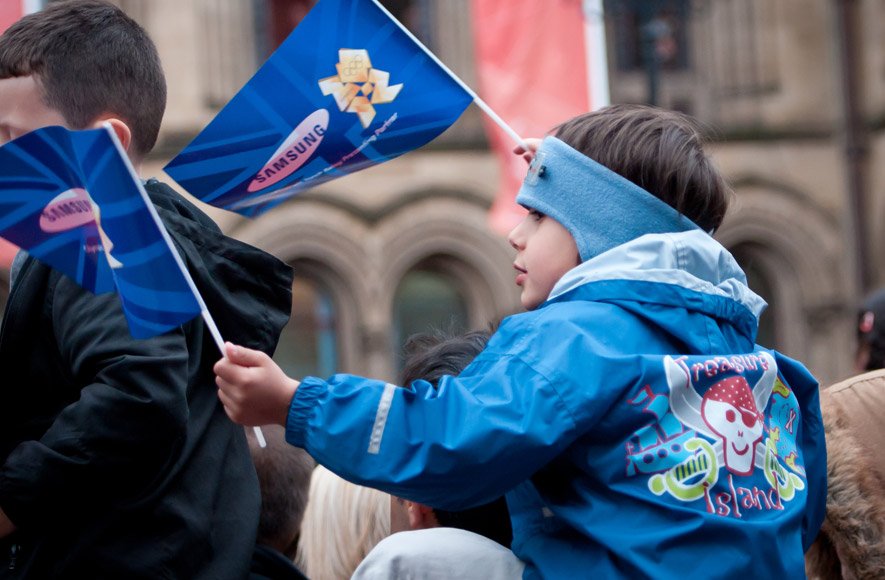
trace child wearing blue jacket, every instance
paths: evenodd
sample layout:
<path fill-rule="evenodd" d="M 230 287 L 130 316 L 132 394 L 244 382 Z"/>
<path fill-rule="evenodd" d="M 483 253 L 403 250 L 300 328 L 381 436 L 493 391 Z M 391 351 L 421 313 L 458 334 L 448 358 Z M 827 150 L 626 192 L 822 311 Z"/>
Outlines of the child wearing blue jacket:
<path fill-rule="evenodd" d="M 526 313 L 506 318 L 481 355 L 461 375 L 442 378 L 436 390 L 422 380 L 403 388 L 352 375 L 292 380 L 263 353 L 231 345 L 216 367 L 219 395 L 231 419 L 249 425 L 276 422 L 286 426 L 288 442 L 306 449 L 322 464 L 351 481 L 442 509 L 464 509 L 505 493 L 513 522 L 513 552 L 526 563 L 525 577 L 664 578 L 804 577 L 803 553 L 817 535 L 824 513 L 826 459 L 816 379 L 799 363 L 754 343 L 764 301 L 750 290 L 736 260 L 710 236 L 724 218 L 729 191 L 704 152 L 697 128 L 683 115 L 644 107 L 614 106 L 567 121 L 539 145 L 517 199 L 530 213 L 508 238 L 517 252 L 514 264 Z"/>

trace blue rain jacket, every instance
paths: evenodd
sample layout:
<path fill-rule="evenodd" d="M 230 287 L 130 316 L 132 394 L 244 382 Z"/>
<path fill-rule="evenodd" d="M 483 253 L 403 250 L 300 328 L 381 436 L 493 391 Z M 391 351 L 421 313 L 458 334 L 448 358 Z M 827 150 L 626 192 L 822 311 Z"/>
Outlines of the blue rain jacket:
<path fill-rule="evenodd" d="M 800 363 L 754 344 L 758 317 L 766 303 L 748 289 L 744 275 L 728 251 L 698 230 L 673 234 L 649 234 L 617 247 L 575 267 L 557 284 L 547 302 L 536 310 L 507 318 L 478 358 L 458 377 L 445 377 L 436 389 L 422 380 L 403 388 L 351 375 L 304 379 L 292 401 L 286 433 L 290 443 L 306 448 L 320 463 L 352 481 L 442 509 L 461 509 L 507 494 L 514 530 L 513 550 L 527 565 L 524 577 L 569 578 L 795 578 L 804 576 L 803 553 L 817 534 L 825 511 L 826 461 L 817 382 Z"/>

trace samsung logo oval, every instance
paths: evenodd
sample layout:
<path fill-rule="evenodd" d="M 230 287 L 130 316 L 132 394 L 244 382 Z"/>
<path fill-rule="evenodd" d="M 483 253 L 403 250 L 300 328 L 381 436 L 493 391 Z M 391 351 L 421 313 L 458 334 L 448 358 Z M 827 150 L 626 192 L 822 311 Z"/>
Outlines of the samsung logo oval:
<path fill-rule="evenodd" d="M 322 140 L 328 126 L 329 114 L 326 109 L 319 109 L 303 120 L 292 132 L 253 179 L 247 188 L 248 192 L 253 193 L 264 189 L 279 182 L 293 173 L 302 166 L 312 157 Z"/>
<path fill-rule="evenodd" d="M 81 188 L 73 188 L 56 196 L 42 211 L 39 221 L 39 226 L 44 232 L 51 233 L 66 231 L 95 221 L 93 212 L 91 199 L 87 191 Z"/>

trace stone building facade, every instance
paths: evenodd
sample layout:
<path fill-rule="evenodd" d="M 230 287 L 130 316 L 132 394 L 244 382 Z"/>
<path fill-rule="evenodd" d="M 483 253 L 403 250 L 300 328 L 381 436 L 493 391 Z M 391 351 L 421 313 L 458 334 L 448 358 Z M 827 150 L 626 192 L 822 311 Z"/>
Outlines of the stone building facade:
<path fill-rule="evenodd" d="M 885 241 L 878 227 L 885 215 L 885 3 L 876 0 L 614 0 L 606 3 L 611 102 L 650 102 L 692 113 L 710 128 L 713 156 L 735 189 L 734 207 L 717 236 L 745 267 L 753 287 L 772 305 L 763 317 L 760 341 L 802 360 L 826 383 L 851 374 L 855 305 L 864 291 L 885 282 L 885 256 L 877 250 Z M 254 220 L 211 210 L 226 232 L 270 251 L 296 267 L 294 314 L 277 358 L 294 373 L 360 372 L 392 380 L 398 368 L 397 354 L 406 335 L 432 324 L 478 328 L 519 308 L 508 243 L 486 227 L 486 213 L 497 188 L 497 167 L 485 144 L 480 113 L 473 107 L 455 127 L 429 146 L 384 165 L 321 186 Z M 271 48 L 313 3 L 308 0 L 116 0 L 155 38 L 169 79 L 169 105 L 159 146 L 144 173 L 158 174 L 166 160 L 180 150 L 250 76 Z M 393 0 L 386 2 L 468 84 L 474 81 L 468 0 Z"/>

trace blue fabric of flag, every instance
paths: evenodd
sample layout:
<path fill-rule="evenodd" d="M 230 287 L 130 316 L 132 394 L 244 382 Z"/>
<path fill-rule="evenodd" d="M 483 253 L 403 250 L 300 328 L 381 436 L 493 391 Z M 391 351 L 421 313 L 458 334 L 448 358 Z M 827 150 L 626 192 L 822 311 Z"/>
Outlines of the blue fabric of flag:
<path fill-rule="evenodd" d="M 147 338 L 167 331 L 191 319 L 202 310 L 151 211 L 150 202 L 107 129 L 71 131 L 61 127 L 47 127 L 22 136 L 0 148 L 0 236 L 28 251 L 31 255 L 75 280 L 78 284 L 96 294 L 118 290 L 132 337 Z"/>
<path fill-rule="evenodd" d="M 210 204 L 251 216 L 262 212 L 297 193 L 333 179 L 388 160 L 428 143 L 454 123 L 472 101 L 472 96 L 438 64 L 373 0 L 321 0 L 251 79 L 189 145 L 165 167 L 165 171 L 194 196 Z"/>

